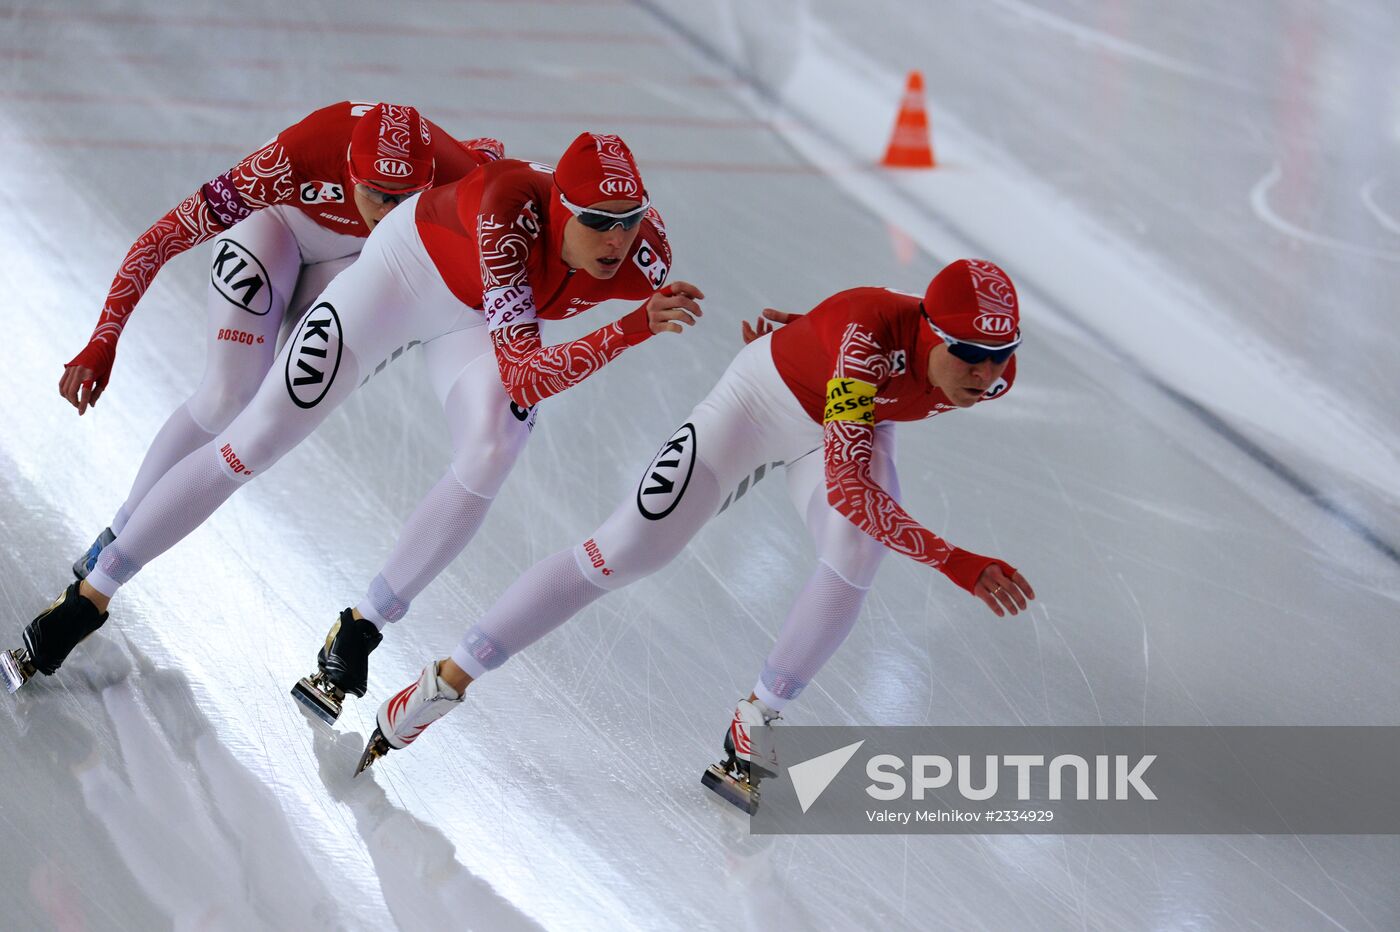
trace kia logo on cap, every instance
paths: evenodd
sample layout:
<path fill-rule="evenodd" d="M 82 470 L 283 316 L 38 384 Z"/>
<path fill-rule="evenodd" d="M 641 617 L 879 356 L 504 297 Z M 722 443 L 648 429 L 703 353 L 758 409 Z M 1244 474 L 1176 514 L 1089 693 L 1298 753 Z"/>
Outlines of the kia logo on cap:
<path fill-rule="evenodd" d="M 412 174 L 412 168 L 407 162 L 399 159 L 381 158 L 376 161 L 374 166 L 376 172 L 383 176 L 398 178 L 406 177 Z"/>
<path fill-rule="evenodd" d="M 999 336 L 1011 334 L 1015 328 L 1013 319 L 1009 315 L 999 314 L 982 314 L 974 321 L 974 326 L 983 333 Z"/>
<path fill-rule="evenodd" d="M 600 186 L 600 192 L 610 195 L 633 196 L 637 193 L 637 185 L 632 179 L 618 178 L 612 178 L 604 181 Z"/>

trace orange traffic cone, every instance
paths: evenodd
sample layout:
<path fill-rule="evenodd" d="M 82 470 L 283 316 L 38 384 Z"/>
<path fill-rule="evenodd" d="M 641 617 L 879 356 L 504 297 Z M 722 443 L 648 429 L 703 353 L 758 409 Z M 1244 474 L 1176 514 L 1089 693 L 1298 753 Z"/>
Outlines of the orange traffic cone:
<path fill-rule="evenodd" d="M 906 87 L 890 141 L 881 164 L 887 167 L 910 168 L 933 168 L 935 163 L 927 114 L 925 106 L 922 73 L 916 70 L 909 73 Z"/>

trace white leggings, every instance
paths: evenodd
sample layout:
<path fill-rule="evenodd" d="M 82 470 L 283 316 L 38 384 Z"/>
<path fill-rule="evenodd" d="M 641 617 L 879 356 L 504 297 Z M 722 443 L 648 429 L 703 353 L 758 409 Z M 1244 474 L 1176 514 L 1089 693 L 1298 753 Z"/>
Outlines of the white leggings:
<path fill-rule="evenodd" d="M 805 520 L 817 551 L 818 565 L 796 599 L 763 668 L 755 693 L 776 710 L 796 696 L 848 636 L 886 549 L 839 514 L 827 502 L 821 446 L 823 430 L 802 410 L 773 367 L 769 337 L 746 345 L 711 392 L 671 436 L 644 471 L 637 488 L 590 537 L 576 546 L 548 557 L 522 575 L 464 636 L 451 658 L 475 678 L 496 667 L 608 591 L 627 585 L 667 565 L 710 518 L 739 497 L 768 470 L 785 464 L 790 497 Z M 877 426 L 872 473 L 885 490 L 898 497 L 893 426 L 883 423 Z"/>
<path fill-rule="evenodd" d="M 248 404 L 272 364 L 278 345 L 279 330 L 298 317 L 338 273 L 350 265 L 359 254 L 364 239 L 323 230 L 295 207 L 273 206 L 253 214 L 213 240 L 207 304 L 207 341 L 205 373 L 196 391 L 169 416 L 149 447 L 124 504 L 110 522 L 113 532 L 120 534 L 129 516 L 162 475 L 192 451 L 207 443 Z"/>
<path fill-rule="evenodd" d="M 88 582 L 109 596 L 146 564 L 188 534 L 249 480 L 263 473 L 316 428 L 363 380 L 414 345 L 422 343 L 429 375 L 448 419 L 454 451 L 451 466 L 411 516 L 390 559 L 371 585 L 360 610 L 379 624 L 402 616 L 412 598 L 467 544 L 528 438 L 535 412 L 513 406 L 500 381 L 484 317 L 451 295 L 423 247 L 414 222 L 414 199 L 391 211 L 367 241 L 360 259 L 334 279 L 296 324 L 251 401 L 216 437 L 167 470 L 134 510 L 114 543 L 105 548 Z"/>

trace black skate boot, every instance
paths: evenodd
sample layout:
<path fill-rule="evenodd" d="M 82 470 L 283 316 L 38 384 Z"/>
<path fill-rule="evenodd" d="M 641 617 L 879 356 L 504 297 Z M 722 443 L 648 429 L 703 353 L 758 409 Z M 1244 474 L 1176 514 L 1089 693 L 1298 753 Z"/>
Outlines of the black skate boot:
<path fill-rule="evenodd" d="M 778 763 L 773 741 L 771 723 L 780 717 L 760 700 L 745 699 L 739 702 L 724 740 L 725 759 L 709 767 L 702 776 L 702 784 L 727 801 L 751 815 L 757 810 L 759 803 L 759 785 L 762 780 L 776 776 Z"/>
<path fill-rule="evenodd" d="M 103 549 L 115 540 L 115 536 L 109 526 L 101 532 L 84 555 L 77 560 L 72 567 L 75 578 L 80 581 L 86 578 L 89 573 L 94 569 L 97 561 Z"/>
<path fill-rule="evenodd" d="M 84 639 L 101 627 L 109 615 L 98 611 L 93 603 L 79 594 L 79 582 L 69 586 L 65 593 L 26 627 L 23 634 L 24 647 L 14 650 L 0 652 L 0 675 L 9 693 L 14 693 L 37 672 L 50 675 L 57 671 L 72 650 Z"/>
<path fill-rule="evenodd" d="M 310 711 L 328 724 L 334 724 L 341 713 L 346 693 L 362 698 L 367 691 L 368 655 L 382 642 L 382 635 L 368 619 L 355 619 L 351 608 L 345 608 L 332 627 L 317 657 L 319 671 L 298 681 L 290 693 Z"/>

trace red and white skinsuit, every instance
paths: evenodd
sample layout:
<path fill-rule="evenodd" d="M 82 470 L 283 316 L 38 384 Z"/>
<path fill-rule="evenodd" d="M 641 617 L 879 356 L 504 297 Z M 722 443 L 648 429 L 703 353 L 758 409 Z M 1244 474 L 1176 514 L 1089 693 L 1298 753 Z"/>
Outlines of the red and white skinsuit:
<path fill-rule="evenodd" d="M 703 525 L 777 465 L 785 465 L 790 495 L 813 537 L 819 562 L 792 608 L 753 692 L 774 711 L 800 692 L 850 632 L 882 555 L 892 549 L 941 570 L 968 592 L 989 564 L 1014 574 L 1007 564 L 956 548 L 912 519 L 901 507 L 894 458 L 894 423 L 932 417 L 956 407 L 928 379 L 929 353 L 940 341 L 921 315 L 919 297 L 876 288 L 856 288 L 833 296 L 793 323 L 744 347 L 715 387 L 649 463 L 636 490 L 596 532 L 579 545 L 547 558 L 520 577 L 464 636 L 451 658 L 474 678 L 485 674 L 605 593 L 635 581 L 668 563 Z M 985 392 L 982 401 L 1003 397 L 1015 379 L 1014 360 Z"/>
<path fill-rule="evenodd" d="M 614 278 L 602 280 L 567 266 L 560 257 L 564 226 L 570 215 L 554 191 L 550 166 L 504 159 L 451 190 L 433 191 L 419 199 L 416 215 L 419 235 L 449 291 L 464 305 L 484 310 L 503 383 L 512 401 L 526 408 L 583 380 L 626 348 L 652 336 L 644 304 L 618 321 L 577 340 L 548 347 L 542 345 L 537 321 L 567 319 L 611 298 L 643 300 L 663 286 L 673 259 L 659 212 L 650 209 L 634 244 Z"/>
<path fill-rule="evenodd" d="M 803 318 L 773 333 L 772 357 L 777 370 L 805 412 L 823 426 L 823 470 L 828 503 L 851 523 L 888 548 L 939 569 L 969 593 L 984 569 L 993 561 L 952 547 L 916 522 L 872 476 L 878 424 L 922 420 L 957 408 L 928 378 L 929 351 L 940 342 L 925 321 L 916 296 L 875 288 L 857 288 L 832 296 Z M 823 418 L 829 403 L 840 404 L 840 398 L 828 399 L 847 379 L 876 386 L 872 420 Z M 1002 375 L 978 403 L 1001 397 L 1013 384 L 1017 365 L 1013 356 Z"/>
<path fill-rule="evenodd" d="M 413 345 L 421 344 L 429 378 L 444 409 L 453 447 L 452 463 L 409 518 L 390 557 L 357 608 L 379 624 L 403 617 L 413 597 L 461 551 L 478 527 L 529 436 L 537 402 L 579 383 L 626 349 L 652 336 L 644 306 L 579 339 L 550 346 L 542 345 L 539 320 L 568 318 L 608 299 L 645 300 L 663 285 L 672 258 L 659 213 L 651 210 L 613 278 L 602 280 L 568 267 L 561 258 L 563 227 L 571 215 L 560 205 L 549 166 L 505 159 L 489 163 L 457 184 L 435 188 L 411 199 L 379 223 L 358 261 L 333 281 L 292 330 L 275 366 L 245 409 L 217 438 L 169 470 L 132 515 L 125 530 L 103 553 L 89 582 L 108 595 L 198 525 L 244 482 L 261 474 L 306 436 L 359 385 Z"/>
<path fill-rule="evenodd" d="M 353 133 L 363 119 L 382 120 L 386 128 L 421 127 L 429 136 L 412 147 L 433 161 L 429 179 L 443 185 L 454 181 L 502 155 L 501 143 L 489 138 L 458 142 L 444 130 L 401 107 L 344 101 L 315 111 L 188 196 L 145 231 L 131 247 L 115 277 L 90 342 L 67 366 L 90 369 L 99 392 L 108 383 L 120 334 L 142 296 L 166 261 L 214 237 L 208 298 L 206 370 L 197 391 L 169 417 L 149 449 L 127 499 L 110 526 L 119 535 L 129 515 L 165 471 L 224 429 L 250 400 L 272 364 L 280 330 L 358 256 L 370 231 L 356 204 L 347 159 Z"/>
<path fill-rule="evenodd" d="M 245 221 L 266 207 L 289 206 L 313 225 L 299 225 L 291 231 L 300 247 L 311 247 L 303 266 L 356 255 L 370 231 L 355 205 L 347 169 L 347 154 L 353 129 L 374 104 L 344 101 L 316 111 L 282 132 L 226 172 L 208 181 L 145 231 L 131 247 L 115 277 L 89 344 L 67 365 L 93 369 L 99 386 L 107 384 L 118 340 L 128 318 L 162 266 L 177 255 Z M 476 167 L 503 155 L 501 144 L 489 138 L 460 142 L 429 121 L 432 136 L 431 151 L 436 163 L 435 183 L 444 185 L 460 179 Z M 263 287 L 271 293 L 273 303 L 285 305 L 292 290 L 286 282 L 265 282 L 231 289 L 251 314 L 268 316 L 264 307 Z M 349 238 L 346 242 L 314 235 L 313 227 Z M 274 257 L 264 252 L 253 256 L 266 268 Z M 246 265 L 238 283 L 257 270 Z"/>

